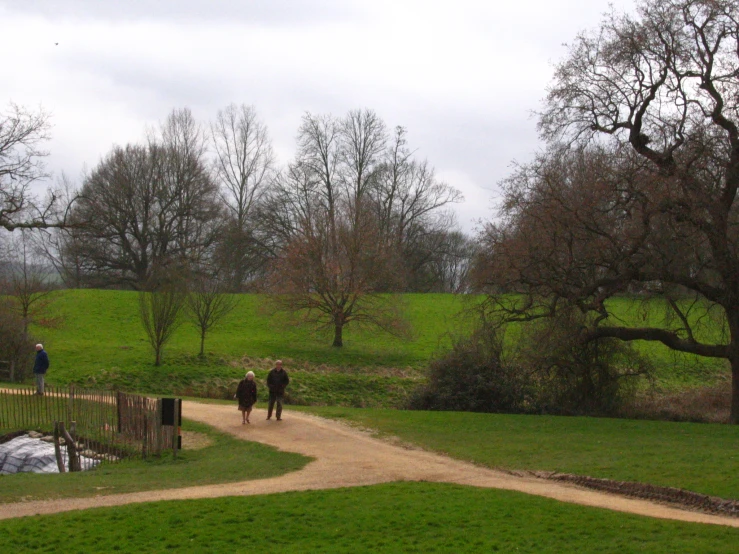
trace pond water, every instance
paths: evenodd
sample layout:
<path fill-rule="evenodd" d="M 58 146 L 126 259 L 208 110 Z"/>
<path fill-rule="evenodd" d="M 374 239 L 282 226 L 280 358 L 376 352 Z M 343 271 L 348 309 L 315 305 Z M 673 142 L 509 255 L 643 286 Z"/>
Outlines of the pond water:
<path fill-rule="evenodd" d="M 5 443 L 0 445 L 0 475 L 29 472 L 38 473 L 59 473 L 53 443 L 46 442 L 38 438 L 33 438 L 28 435 L 24 435 L 15 438 Z M 100 461 L 80 455 L 80 465 L 83 470 L 89 470 L 98 465 Z M 69 468 L 67 451 L 66 446 L 62 445 L 61 450 L 65 468 Z"/>

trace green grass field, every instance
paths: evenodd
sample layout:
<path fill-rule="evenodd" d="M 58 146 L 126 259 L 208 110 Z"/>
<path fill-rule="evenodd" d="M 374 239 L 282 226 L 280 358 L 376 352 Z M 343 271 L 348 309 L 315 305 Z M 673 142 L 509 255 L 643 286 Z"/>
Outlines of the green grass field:
<path fill-rule="evenodd" d="M 60 474 L 30 474 L 0 475 L 0 503 L 9 502 L 70 497 L 80 497 L 182 487 L 249 480 L 271 477 L 300 469 L 310 460 L 298 454 L 278 451 L 269 446 L 237 439 L 206 426 L 184 419 L 183 430 L 206 434 L 213 443 L 205 448 L 192 450 L 183 449 L 175 461 L 168 452 L 159 459 L 139 460 L 127 460 L 116 463 L 106 463 L 91 471 Z"/>
<path fill-rule="evenodd" d="M 359 328 L 347 327 L 344 348 L 338 349 L 330 347 L 330 337 L 307 328 L 292 326 L 279 317 L 271 317 L 262 306 L 263 298 L 257 295 L 240 295 L 239 305 L 220 326 L 209 334 L 206 344 L 207 357 L 203 361 L 196 356 L 199 346 L 197 333 L 192 325 L 184 323 L 165 350 L 163 366 L 153 367 L 153 356 L 138 318 L 137 294 L 133 292 L 93 290 L 69 290 L 59 292 L 53 309 L 61 318 L 61 324 L 55 329 L 31 329 L 46 345 L 52 364 L 47 380 L 55 384 L 73 383 L 93 387 L 106 387 L 157 394 L 171 394 L 225 398 L 247 369 L 253 369 L 261 381 L 275 358 L 283 359 L 293 378 L 290 394 L 292 403 L 376 407 L 396 407 L 403 404 L 411 391 L 423 377 L 423 371 L 430 359 L 449 348 L 451 336 L 458 336 L 470 328 L 470 317 L 464 314 L 480 298 L 438 294 L 411 294 L 402 296 L 414 334 L 406 340 Z M 715 384 L 727 378 L 728 369 L 724 360 L 711 360 L 674 352 L 656 343 L 642 343 L 637 346 L 653 359 L 657 368 L 658 385 L 666 389 Z M 613 300 L 615 317 L 638 324 L 665 324 L 658 309 L 646 310 L 643 302 L 625 298 Z M 701 333 L 709 340 L 720 340 L 720 323 L 706 317 Z M 509 333 L 510 340 L 516 340 L 516 328 Z"/>
<path fill-rule="evenodd" d="M 512 492 L 430 483 L 398 483 L 368 487 L 234 498 L 151 503 L 0 521 L 0 541 L 7 552 L 192 552 L 278 551 L 283 552 L 427 552 L 632 553 L 673 553 L 677 552 L 734 553 L 739 539 L 739 529 L 653 519 L 553 501 Z"/>
<path fill-rule="evenodd" d="M 260 383 L 274 358 L 285 359 L 292 378 L 291 395 L 296 403 L 334 406 L 307 408 L 321 415 L 341 418 L 452 456 L 493 467 L 556 471 L 673 486 L 730 498 L 739 498 L 739 433 L 728 426 L 585 418 L 413 412 L 379 409 L 350 409 L 336 406 L 398 406 L 422 377 L 427 361 L 448 347 L 450 336 L 468 329 L 469 320 L 459 315 L 471 300 L 449 295 L 405 295 L 414 335 L 408 342 L 349 327 L 342 350 L 330 348 L 330 337 L 285 324 L 261 311 L 259 296 L 245 295 L 223 326 L 213 331 L 206 342 L 207 360 L 197 359 L 198 340 L 194 329 L 185 323 L 165 351 L 165 363 L 157 369 L 138 320 L 136 293 L 85 290 L 60 292 L 55 310 L 64 318 L 59 328 L 33 330 L 45 343 L 53 363 L 47 380 L 57 384 L 75 383 L 153 393 L 220 396 L 248 369 L 255 369 Z M 514 493 L 435 484 L 408 483 L 332 491 L 138 505 L 0 522 L 0 544 L 14 552 L 71 550 L 76 551 L 211 551 L 277 548 L 283 551 L 535 552 L 734 552 L 739 535 L 735 529 L 661 521 L 571 505 Z M 186 452 L 175 462 L 169 459 L 102 466 L 97 471 L 63 476 L 23 475 L 0 479 L 0 503 L 27 498 L 78 496 L 231 481 L 275 475 L 303 467 L 307 459 L 234 439 L 188 421 L 185 428 L 209 434 L 217 442 L 204 450 Z M 671 353 L 658 344 L 640 344 L 657 365 L 660 384 L 668 388 L 710 384 L 727 376 L 724 363 Z M 618 318 L 659 324 L 659 315 L 645 313 L 639 303 L 625 298 L 616 300 Z M 719 323 L 707 321 L 703 336 L 719 338 Z"/>
<path fill-rule="evenodd" d="M 253 358 L 284 358 L 332 366 L 355 367 L 371 366 L 406 367 L 423 367 L 432 354 L 445 345 L 444 335 L 459 328 L 458 314 L 464 306 L 464 298 L 445 294 L 405 295 L 408 316 L 414 328 L 413 337 L 408 341 L 366 330 L 347 327 L 344 348 L 331 348 L 331 337 L 325 334 L 316 334 L 305 328 L 292 326 L 279 317 L 264 312 L 262 296 L 245 294 L 239 296 L 239 304 L 219 328 L 215 329 L 206 341 L 206 350 L 212 356 L 233 359 L 247 356 Z M 43 334 L 54 356 L 53 367 L 70 374 L 96 367 L 127 367 L 152 364 L 153 358 L 138 317 L 137 293 L 124 291 L 84 290 L 69 290 L 59 293 L 55 308 L 65 320 L 59 330 L 37 330 L 39 335 Z M 184 324 L 176 333 L 165 354 L 165 359 L 197 354 L 199 346 L 197 331 L 190 325 Z"/>
<path fill-rule="evenodd" d="M 358 409 L 327 407 L 311 407 L 306 410 L 321 416 L 342 419 L 365 428 L 378 430 L 380 434 L 396 436 L 407 442 L 460 459 L 491 467 L 515 470 L 544 470 L 681 488 L 725 498 L 739 499 L 739 426 L 582 417 L 569 417 Z"/>
<path fill-rule="evenodd" d="M 206 360 L 197 358 L 198 337 L 194 327 L 184 322 L 165 351 L 163 365 L 157 368 L 152 365 L 153 356 L 138 318 L 137 294 L 133 292 L 89 290 L 68 290 L 59 293 L 53 309 L 63 320 L 57 329 L 33 329 L 50 354 L 52 365 L 47 379 L 54 384 L 74 383 L 95 387 L 117 387 L 127 390 L 164 394 L 223 396 L 223 390 L 248 369 L 256 370 L 258 378 L 263 378 L 274 359 L 282 358 L 293 375 L 300 374 L 290 391 L 293 401 L 299 403 L 320 403 L 362 406 L 394 406 L 402 403 L 421 376 L 421 370 L 433 354 L 446 348 L 449 332 L 456 332 L 465 325 L 458 316 L 466 304 L 463 298 L 450 295 L 407 295 L 408 314 L 415 332 L 410 340 L 403 340 L 358 328 L 347 327 L 344 349 L 331 348 L 329 337 L 305 328 L 292 326 L 280 318 L 269 316 L 262 307 L 262 298 L 256 295 L 241 295 L 239 304 L 219 328 L 214 329 L 206 341 Z"/>

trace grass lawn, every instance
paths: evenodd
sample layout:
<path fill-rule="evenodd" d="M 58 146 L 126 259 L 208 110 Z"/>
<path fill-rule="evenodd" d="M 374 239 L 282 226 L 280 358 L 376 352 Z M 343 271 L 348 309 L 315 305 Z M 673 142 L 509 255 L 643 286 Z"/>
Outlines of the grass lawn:
<path fill-rule="evenodd" d="M 291 402 L 357 406 L 401 406 L 422 375 L 422 370 L 432 355 L 448 346 L 448 334 L 466 326 L 459 315 L 468 301 L 459 296 L 439 294 L 403 296 L 414 331 L 409 341 L 350 326 L 346 328 L 344 348 L 339 349 L 330 347 L 332 337 L 315 333 L 307 328 L 293 326 L 263 311 L 263 296 L 241 294 L 237 309 L 206 337 L 206 359 L 198 359 L 199 340 L 195 328 L 187 322 L 180 327 L 165 350 L 162 367 L 154 367 L 152 353 L 139 320 L 137 293 L 124 291 L 84 290 L 67 290 L 59 292 L 53 308 L 63 321 L 56 329 L 32 329 L 48 350 L 52 365 L 47 380 L 53 384 L 74 383 L 91 387 L 108 387 L 148 393 L 224 397 L 224 391 L 248 369 L 256 370 L 258 379 L 263 379 L 275 359 L 282 358 L 295 380 L 290 390 Z"/>
<path fill-rule="evenodd" d="M 403 340 L 349 325 L 345 333 L 345 346 L 340 349 L 330 347 L 332 336 L 316 334 L 304 327 L 289 326 L 281 317 L 272 316 L 263 310 L 263 296 L 243 293 L 235 310 L 206 338 L 206 351 L 217 358 L 285 358 L 335 366 L 354 367 L 371 366 L 420 367 L 445 343 L 443 335 L 459 327 L 457 315 L 465 305 L 464 297 L 447 294 L 411 294 L 402 296 L 414 332 L 411 340 Z M 151 365 L 153 357 L 139 320 L 137 293 L 128 291 L 86 290 L 66 290 L 59 293 L 53 307 L 64 319 L 59 329 L 35 329 L 36 333 L 46 339 L 54 371 L 63 374 L 87 373 L 89 369 Z M 199 346 L 197 330 L 186 322 L 175 334 L 165 353 L 164 360 L 197 354 Z"/>
<path fill-rule="evenodd" d="M 182 450 L 174 461 L 168 453 L 159 459 L 141 460 L 127 460 L 116 463 L 105 463 L 91 471 L 61 474 L 30 474 L 0 475 L 0 503 L 17 501 L 89 496 L 183 487 L 266 478 L 284 474 L 303 467 L 310 459 L 298 454 L 278 451 L 271 447 L 238 439 L 217 431 L 208 426 L 183 419 L 183 430 L 204 433 L 213 441 L 211 446 L 196 450 Z"/>
<path fill-rule="evenodd" d="M 683 423 L 583 417 L 565 417 L 359 409 L 327 407 L 312 407 L 307 410 L 321 416 L 339 418 L 454 457 L 491 467 L 511 469 L 547 470 L 619 480 L 633 481 L 680 488 L 739 500 L 739 427 L 726 425 Z"/>
<path fill-rule="evenodd" d="M 447 294 L 410 294 L 397 296 L 403 303 L 414 331 L 411 339 L 403 340 L 365 329 L 348 326 L 345 333 L 345 347 L 332 349 L 330 335 L 313 333 L 309 328 L 288 325 L 285 320 L 264 311 L 262 295 L 240 294 L 238 306 L 221 325 L 210 332 L 206 341 L 206 359 L 198 359 L 199 338 L 194 327 L 187 322 L 177 330 L 164 352 L 163 365 L 157 368 L 152 365 L 153 356 L 138 317 L 137 293 L 128 291 L 86 290 L 67 290 L 58 292 L 51 316 L 58 315 L 61 322 L 57 328 L 32 328 L 33 332 L 46 346 L 52 360 L 48 380 L 52 384 L 74 383 L 91 387 L 103 387 L 156 394 L 224 397 L 248 368 L 256 371 L 258 379 L 263 379 L 275 358 L 282 358 L 294 379 L 290 391 L 292 403 L 376 407 L 395 407 L 404 404 L 410 392 L 424 377 L 423 371 L 430 359 L 449 348 L 450 336 L 462 334 L 470 327 L 470 318 L 462 313 L 479 300 L 477 296 L 466 297 Z M 672 352 L 657 343 L 636 343 L 638 347 L 655 361 L 660 386 L 669 389 L 724 382 L 729 374 L 726 362 Z M 646 310 L 643 302 L 628 298 L 617 298 L 611 301 L 615 318 L 636 324 L 662 325 L 666 322 L 657 309 Z M 698 335 L 712 342 L 721 340 L 721 323 L 707 317 Z M 516 340 L 518 333 L 514 327 L 509 333 L 509 340 Z"/>
<path fill-rule="evenodd" d="M 574 505 L 512 492 L 430 483 L 398 483 L 368 487 L 258 496 L 141 504 L 0 521 L 0 540 L 7 552 L 168 552 L 268 552 L 524 552 L 673 553 L 677 552 L 734 553 L 739 539 L 739 529 L 654 519 Z"/>

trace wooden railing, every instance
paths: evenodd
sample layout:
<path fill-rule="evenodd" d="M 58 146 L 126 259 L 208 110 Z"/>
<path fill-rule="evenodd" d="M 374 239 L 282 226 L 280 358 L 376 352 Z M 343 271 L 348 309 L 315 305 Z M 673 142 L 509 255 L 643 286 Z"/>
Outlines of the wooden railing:
<path fill-rule="evenodd" d="M 111 461 L 123 458 L 157 455 L 176 446 L 178 422 L 173 426 L 162 425 L 162 400 L 122 392 L 85 389 L 72 386 L 66 387 L 46 386 L 44 396 L 36 394 L 34 389 L 24 388 L 0 390 L 0 429 L 0 433 L 21 430 L 33 430 L 51 434 L 58 422 L 66 422 L 66 429 L 75 429 L 77 441 L 85 444 L 80 450 L 90 450 Z"/>

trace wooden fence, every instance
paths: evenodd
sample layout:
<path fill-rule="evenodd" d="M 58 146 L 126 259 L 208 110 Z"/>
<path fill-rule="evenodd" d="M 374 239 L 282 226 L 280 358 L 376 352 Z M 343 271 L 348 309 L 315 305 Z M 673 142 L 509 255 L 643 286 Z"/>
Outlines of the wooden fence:
<path fill-rule="evenodd" d="M 35 430 L 51 433 L 56 422 L 65 422 L 68 429 L 74 424 L 78 442 L 84 443 L 84 448 L 112 461 L 123 458 L 159 455 L 166 449 L 174 449 L 177 438 L 176 426 L 162 426 L 162 400 L 118 392 L 77 388 L 73 385 L 68 387 L 46 386 L 44 396 L 35 395 L 35 389 L 22 388 L 0 391 L 0 428 L 7 431 L 24 430 Z"/>

